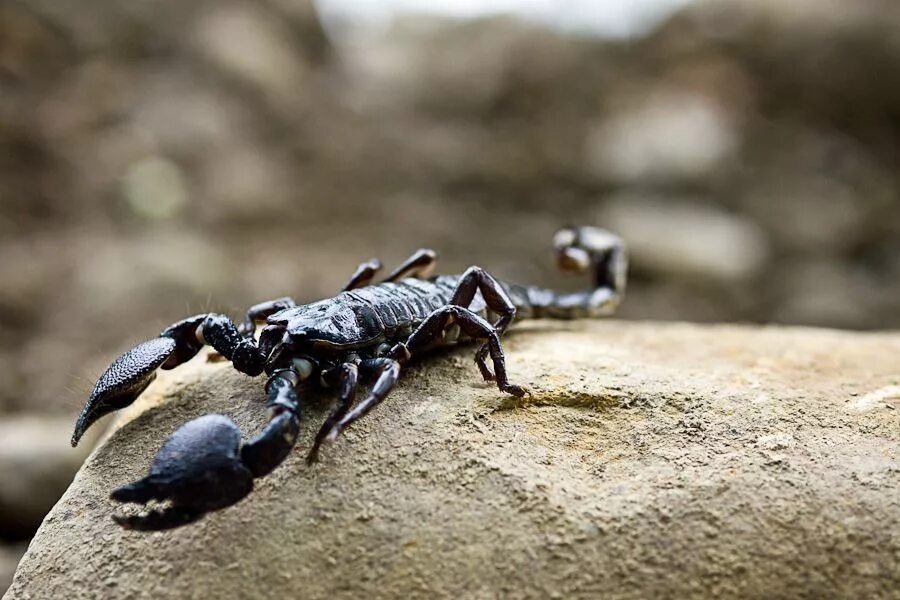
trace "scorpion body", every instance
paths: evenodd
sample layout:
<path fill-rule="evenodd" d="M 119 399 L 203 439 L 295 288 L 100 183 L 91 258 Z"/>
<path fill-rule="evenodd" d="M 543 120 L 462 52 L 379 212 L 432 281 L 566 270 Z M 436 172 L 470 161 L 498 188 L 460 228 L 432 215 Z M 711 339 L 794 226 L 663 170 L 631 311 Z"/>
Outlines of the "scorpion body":
<path fill-rule="evenodd" d="M 375 259 L 362 264 L 338 296 L 301 305 L 286 297 L 252 306 L 238 326 L 224 314 L 202 314 L 174 323 L 157 338 L 140 344 L 119 357 L 100 378 L 78 420 L 72 440 L 74 446 L 87 428 L 102 416 L 132 403 L 152 381 L 158 368 L 171 369 L 194 357 L 207 343 L 247 376 L 267 374 L 266 391 L 270 420 L 263 432 L 245 444 L 235 423 L 220 415 L 208 415 L 191 421 L 169 437 L 154 460 L 148 477 L 113 491 L 113 500 L 141 504 L 153 501 L 168 502 L 168 506 L 139 515 L 113 517 L 125 528 L 144 530 L 167 529 L 195 521 L 208 512 L 232 505 L 253 491 L 253 479 L 267 475 L 290 454 L 299 434 L 302 393 L 316 385 L 338 389 L 337 406 L 319 429 L 306 461 L 316 462 L 320 447 L 384 400 L 397 381 L 404 364 L 437 347 L 475 340 L 483 342 L 474 359 L 485 381 L 495 381 L 500 390 L 521 397 L 528 391 L 509 381 L 500 339 L 511 323 L 526 318 L 575 318 L 603 316 L 613 311 L 624 293 L 627 258 L 621 239 L 606 231 L 587 226 L 560 230 L 553 239 L 559 265 L 567 271 L 593 272 L 594 288 L 570 293 L 498 281 L 480 267 L 470 267 L 464 274 L 432 276 L 437 255 L 429 249 L 419 250 L 380 283 L 371 283 L 381 264 Z M 365 400 L 355 403 L 359 379 L 372 383 Z M 255 333 L 258 324 L 264 324 L 257 341 Z"/>

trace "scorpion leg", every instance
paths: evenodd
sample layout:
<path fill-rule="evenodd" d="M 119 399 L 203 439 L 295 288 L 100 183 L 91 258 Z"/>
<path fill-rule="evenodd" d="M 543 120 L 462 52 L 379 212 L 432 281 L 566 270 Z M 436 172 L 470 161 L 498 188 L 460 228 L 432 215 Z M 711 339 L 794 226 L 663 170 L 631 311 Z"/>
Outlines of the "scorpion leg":
<path fill-rule="evenodd" d="M 101 375 L 77 421 L 71 442 L 75 446 L 89 426 L 105 415 L 132 404 L 154 379 L 158 368 L 171 369 L 193 358 L 204 344 L 208 344 L 233 363 L 237 370 L 252 376 L 262 373 L 264 366 L 264 358 L 257 347 L 255 340 L 243 338 L 234 323 L 227 316 L 215 314 L 202 314 L 175 323 L 163 331 L 157 339 L 141 343 L 116 359 L 108 369 Z"/>
<path fill-rule="evenodd" d="M 378 259 L 372 259 L 366 262 L 361 263 L 348 282 L 341 291 L 348 291 L 369 285 L 377 272 L 382 266 Z"/>
<path fill-rule="evenodd" d="M 114 515 L 114 520 L 124 528 L 145 531 L 171 529 L 197 520 L 207 513 L 234 505 L 253 490 L 253 479 L 267 475 L 288 456 L 296 441 L 299 431 L 299 409 L 296 388 L 299 376 L 292 368 L 275 372 L 266 385 L 268 404 L 272 417 L 264 431 L 242 447 L 240 429 L 228 418 L 221 415 L 207 415 L 188 422 L 167 439 L 153 461 L 147 477 L 117 489 L 110 495 L 114 501 L 144 505 L 152 501 L 167 503 L 163 508 L 152 508 L 143 514 L 131 515 Z"/>
<path fill-rule="evenodd" d="M 414 277 L 425 278 L 431 275 L 436 263 L 436 253 L 429 249 L 420 249 L 411 256 L 385 278 L 385 282 L 393 282 L 406 277 Z M 360 265 L 342 291 L 348 291 L 370 285 L 375 275 L 382 265 L 378 259 L 373 259 Z"/>
<path fill-rule="evenodd" d="M 394 282 L 407 277 L 414 277 L 423 279 L 430 277 L 434 270 L 437 260 L 437 255 L 435 251 L 430 249 L 419 249 L 385 278 L 384 282 Z"/>
<path fill-rule="evenodd" d="M 250 307 L 247 311 L 242 321 L 238 326 L 238 330 L 245 338 L 253 338 L 258 323 L 264 323 L 268 317 L 282 310 L 296 306 L 296 302 L 291 297 L 285 297 L 256 304 Z"/>
<path fill-rule="evenodd" d="M 479 290 L 489 310 L 500 316 L 493 325 L 498 337 L 502 337 L 509 325 L 515 317 L 516 309 L 514 305 L 506 292 L 493 276 L 480 267 L 472 266 L 461 276 L 450 302 L 455 305 L 469 308 L 476 294 Z M 488 366 L 485 360 L 489 352 L 489 343 L 484 343 L 475 355 L 475 361 L 485 381 L 492 381 L 495 377 Z"/>
<path fill-rule="evenodd" d="M 505 359 L 498 333 L 490 323 L 467 308 L 456 305 L 448 305 L 433 312 L 410 336 L 405 343 L 400 343 L 391 348 L 390 355 L 403 363 L 427 348 L 442 336 L 444 329 L 456 323 L 466 335 L 476 339 L 485 339 L 494 366 L 496 382 L 499 389 L 518 397 L 524 396 L 527 392 L 525 388 L 510 383 L 506 372 Z"/>
<path fill-rule="evenodd" d="M 327 439 L 333 441 L 351 424 L 366 414 L 386 398 L 400 377 L 400 364 L 396 359 L 382 357 L 364 360 L 360 362 L 359 367 L 365 377 L 376 379 L 367 397 L 349 412 L 343 415 L 341 419 L 331 426 Z"/>
<path fill-rule="evenodd" d="M 311 464 L 317 461 L 319 450 L 334 425 L 342 420 L 351 407 L 356 395 L 358 380 L 358 366 L 354 363 L 343 363 L 339 369 L 338 376 L 340 388 L 337 408 L 325 421 L 316 435 L 313 445 L 307 457 L 307 464 Z"/>

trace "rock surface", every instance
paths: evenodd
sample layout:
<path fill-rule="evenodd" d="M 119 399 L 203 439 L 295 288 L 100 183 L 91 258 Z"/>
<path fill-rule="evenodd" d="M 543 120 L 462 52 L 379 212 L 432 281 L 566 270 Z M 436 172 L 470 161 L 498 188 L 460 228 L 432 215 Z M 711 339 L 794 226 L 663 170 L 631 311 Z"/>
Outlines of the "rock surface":
<path fill-rule="evenodd" d="M 900 583 L 900 357 L 900 334 L 846 334 L 838 331 L 609 322 L 524 324 L 506 339 L 513 380 L 531 386 L 534 396 L 521 403 L 480 382 L 467 349 L 436 357 L 409 371 L 392 398 L 325 451 L 321 463 L 307 469 L 300 449 L 238 505 L 181 530 L 150 534 L 126 532 L 112 524 L 109 490 L 142 475 L 164 438 L 186 420 L 213 411 L 232 416 L 249 436 L 264 424 L 261 386 L 224 365 L 196 361 L 159 379 L 86 463 L 68 491 L 46 519 L 22 561 L 6 598 L 172 597 L 446 597 L 895 597 Z M 329 406 L 324 399 L 311 401 L 301 443 L 303 449 Z"/>

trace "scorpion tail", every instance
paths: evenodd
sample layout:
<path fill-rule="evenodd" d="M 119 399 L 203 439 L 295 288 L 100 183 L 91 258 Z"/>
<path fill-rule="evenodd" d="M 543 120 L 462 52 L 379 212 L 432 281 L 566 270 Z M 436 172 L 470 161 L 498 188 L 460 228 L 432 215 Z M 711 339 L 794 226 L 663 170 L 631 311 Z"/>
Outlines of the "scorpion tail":
<path fill-rule="evenodd" d="M 510 293 L 525 310 L 520 309 L 523 314 L 536 318 L 553 318 L 566 319 L 600 317 L 612 314 L 624 296 L 627 270 L 627 249 L 622 239 L 609 231 L 589 226 L 564 227 L 554 235 L 553 243 L 558 265 L 562 270 L 577 273 L 590 273 L 593 278 L 594 288 L 570 293 L 563 293 L 533 286 L 511 289 Z"/>

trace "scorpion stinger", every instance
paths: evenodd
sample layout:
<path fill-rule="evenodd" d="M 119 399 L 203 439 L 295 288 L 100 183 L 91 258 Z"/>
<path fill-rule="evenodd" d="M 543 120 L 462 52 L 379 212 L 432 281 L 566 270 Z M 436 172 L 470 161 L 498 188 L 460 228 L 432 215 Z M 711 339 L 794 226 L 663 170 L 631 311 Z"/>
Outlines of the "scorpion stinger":
<path fill-rule="evenodd" d="M 544 303 L 542 316 L 569 318 L 579 316 L 593 317 L 612 314 L 625 294 L 628 259 L 626 247 L 622 239 L 607 230 L 586 226 L 563 228 L 554 235 L 553 242 L 558 264 L 562 270 L 577 273 L 592 272 L 595 288 L 568 294 L 552 293 L 553 301 Z"/>

